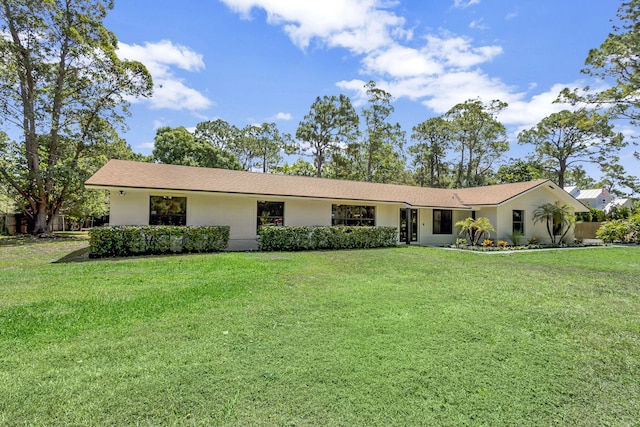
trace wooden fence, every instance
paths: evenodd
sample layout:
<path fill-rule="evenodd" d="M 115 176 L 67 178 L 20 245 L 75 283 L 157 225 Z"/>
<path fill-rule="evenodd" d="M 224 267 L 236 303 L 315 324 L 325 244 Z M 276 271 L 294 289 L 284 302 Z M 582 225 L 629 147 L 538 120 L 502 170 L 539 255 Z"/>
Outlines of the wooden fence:
<path fill-rule="evenodd" d="M 596 239 L 596 232 L 599 228 L 602 223 L 600 222 L 584 222 L 575 224 L 575 239 Z"/>

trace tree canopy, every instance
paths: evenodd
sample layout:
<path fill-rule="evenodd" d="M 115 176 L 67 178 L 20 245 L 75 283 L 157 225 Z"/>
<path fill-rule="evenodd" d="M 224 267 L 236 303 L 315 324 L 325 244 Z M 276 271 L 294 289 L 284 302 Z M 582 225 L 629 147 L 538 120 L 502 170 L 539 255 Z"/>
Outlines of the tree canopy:
<path fill-rule="evenodd" d="M 358 135 L 358 128 L 359 118 L 349 99 L 346 95 L 341 94 L 337 96 L 329 96 L 317 97 L 311 106 L 309 112 L 300 123 L 295 135 L 303 143 L 298 145 L 299 151 L 310 153 L 313 157 L 317 177 L 322 177 L 323 167 L 334 151 L 339 150 L 343 146 L 353 142 Z"/>
<path fill-rule="evenodd" d="M 394 111 L 392 103 L 393 98 L 390 93 L 377 87 L 373 80 L 364 85 L 368 96 L 368 105 L 361 110 L 365 130 L 358 134 L 359 138 L 349 143 L 345 149 L 335 156 L 332 166 L 335 174 L 342 178 L 372 182 L 388 183 L 395 182 L 405 169 L 405 160 L 402 152 L 405 141 L 405 134 L 399 123 L 392 123 L 388 120 Z"/>
<path fill-rule="evenodd" d="M 618 10 L 617 16 L 620 22 L 613 26 L 613 30 L 598 48 L 591 49 L 585 61 L 586 67 L 582 70 L 585 74 L 614 83 L 604 90 L 593 92 L 588 87 L 583 99 L 601 106 L 612 107 L 613 111 L 617 116 L 631 119 L 632 124 L 637 124 L 640 117 L 640 27 L 638 23 L 640 16 L 640 0 L 630 0 L 622 3 Z"/>
<path fill-rule="evenodd" d="M 569 168 L 576 163 L 592 162 L 602 165 L 613 159 L 615 154 L 625 143 L 621 133 L 615 133 L 607 115 L 585 108 L 581 108 L 574 111 L 564 110 L 558 113 L 554 113 L 540 121 L 536 126 L 519 134 L 518 139 L 521 144 L 533 144 L 542 161 L 557 173 L 557 184 L 561 187 L 565 187 L 565 176 Z"/>
<path fill-rule="evenodd" d="M 113 5 L 112 1 L 89 0 L 0 0 L 0 86 L 0 123 L 13 140 L 3 146 L 4 159 L 0 161 L 0 178 L 9 184 L 21 198 L 23 211 L 34 234 L 48 234 L 54 218 L 71 194 L 81 191 L 82 183 L 98 166 L 97 161 L 113 142 L 119 142 L 116 131 L 127 114 L 128 100 L 134 97 L 149 96 L 152 92 L 152 80 L 144 65 L 138 62 L 119 59 L 116 54 L 117 40 L 114 34 L 104 27 L 103 21 Z"/>
<path fill-rule="evenodd" d="M 487 175 L 491 172 L 492 164 L 509 149 L 505 127 L 497 118 L 498 113 L 508 106 L 505 102 L 495 100 L 485 105 L 480 99 L 466 101 L 451 108 L 443 117 L 448 122 L 446 130 L 455 151 L 460 153 L 455 169 L 455 177 L 454 186 L 459 187 L 465 187 L 485 184 Z"/>
<path fill-rule="evenodd" d="M 212 145 L 205 139 L 196 139 L 192 133 L 182 126 L 174 128 L 168 127 L 159 128 L 156 132 L 156 136 L 154 142 L 154 149 L 152 155 L 154 161 L 167 164 L 241 170 L 242 168 L 235 156 L 227 151 L 217 146 Z"/>
<path fill-rule="evenodd" d="M 409 153 L 413 155 L 413 159 L 412 164 L 415 169 L 415 177 L 416 181 L 420 186 L 437 187 L 444 187 L 448 186 L 448 177 L 449 167 L 446 157 L 447 151 L 450 147 L 448 122 L 441 117 L 433 117 L 413 127 L 412 138 L 418 142 L 408 148 Z"/>

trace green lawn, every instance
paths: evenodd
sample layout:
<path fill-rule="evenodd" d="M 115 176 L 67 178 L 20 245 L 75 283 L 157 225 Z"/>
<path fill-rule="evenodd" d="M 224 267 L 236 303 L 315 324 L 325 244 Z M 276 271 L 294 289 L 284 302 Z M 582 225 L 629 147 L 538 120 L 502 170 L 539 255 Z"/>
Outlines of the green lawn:
<path fill-rule="evenodd" d="M 491 255 L 414 247 L 359 251 L 288 253 L 237 253 L 63 262 L 81 260 L 86 241 L 60 240 L 42 243 L 0 239 L 0 425 L 204 425 L 345 426 L 358 425 L 615 426 L 638 425 L 640 418 L 640 247 L 587 249 Z"/>

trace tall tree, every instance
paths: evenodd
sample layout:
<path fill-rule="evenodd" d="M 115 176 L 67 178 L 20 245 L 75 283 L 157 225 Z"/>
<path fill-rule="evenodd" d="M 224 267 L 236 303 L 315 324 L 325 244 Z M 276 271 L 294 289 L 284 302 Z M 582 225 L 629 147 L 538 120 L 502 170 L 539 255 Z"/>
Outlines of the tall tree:
<path fill-rule="evenodd" d="M 413 156 L 412 165 L 416 169 L 415 174 L 416 180 L 420 186 L 437 187 L 444 187 L 448 186 L 448 163 L 445 161 L 447 152 L 450 147 L 449 136 L 448 122 L 441 117 L 433 117 L 413 127 L 412 139 L 418 142 L 408 148 L 409 153 Z"/>
<path fill-rule="evenodd" d="M 638 23 L 640 19 L 640 0 L 627 0 L 622 2 L 617 12 L 618 22 L 613 26 L 613 30 L 598 48 L 591 49 L 585 61 L 585 68 L 581 71 L 586 75 L 597 78 L 605 82 L 604 90 L 595 90 L 587 85 L 583 91 L 564 89 L 561 94 L 561 99 L 567 100 L 575 104 L 585 102 L 592 105 L 598 109 L 608 109 L 612 116 L 621 119 L 628 119 L 632 125 L 640 124 L 640 27 Z M 640 152 L 635 152 L 636 158 L 640 160 Z"/>
<path fill-rule="evenodd" d="M 405 141 L 405 134 L 398 123 L 391 123 L 389 119 L 394 110 L 392 103 L 393 99 L 391 94 L 377 87 L 373 80 L 364 85 L 368 96 L 368 106 L 361 111 L 365 127 L 362 139 L 357 142 L 351 143 L 346 152 L 351 161 L 351 168 L 356 169 L 357 179 L 372 182 L 392 183 L 404 170 L 405 159 L 402 152 Z"/>
<path fill-rule="evenodd" d="M 631 119 L 632 124 L 637 124 L 640 118 L 640 27 L 638 23 L 640 19 L 640 0 L 623 1 L 617 12 L 617 16 L 620 22 L 614 26 L 613 30 L 599 47 L 590 50 L 585 63 L 586 67 L 582 70 L 585 74 L 615 83 L 602 91 L 594 93 L 587 88 L 586 96 L 581 99 L 603 106 L 611 106 L 618 117 L 625 117 Z"/>
<path fill-rule="evenodd" d="M 518 139 L 520 144 L 533 144 L 536 151 L 547 165 L 557 173 L 557 184 L 561 187 L 565 187 L 565 175 L 568 169 L 577 163 L 591 162 L 602 165 L 611 160 L 613 155 L 622 147 L 626 145 L 621 133 L 616 134 L 613 129 L 613 125 L 609 123 L 608 117 L 593 110 L 582 108 L 575 111 L 564 110 L 542 119 L 535 127 L 520 133 Z"/>
<path fill-rule="evenodd" d="M 543 167 L 539 162 L 531 161 L 532 160 L 527 161 L 520 159 L 511 159 L 507 164 L 499 167 L 496 176 L 498 184 L 508 183 L 525 182 L 539 179 L 544 176 Z"/>
<path fill-rule="evenodd" d="M 45 235 L 50 232 L 54 218 L 78 182 L 84 182 L 82 159 L 90 159 L 113 141 L 108 139 L 127 113 L 128 99 L 140 96 L 149 96 L 152 91 L 152 80 L 145 67 L 139 62 L 121 60 L 116 56 L 117 38 L 102 25 L 108 11 L 114 2 L 105 0 L 0 0 L 0 107 L 0 124 L 18 140 L 8 152 L 2 153 L 10 158 L 0 163 L 0 177 L 11 185 L 23 200 L 24 212 L 29 221 L 31 233 Z"/>
<path fill-rule="evenodd" d="M 314 166 L 310 163 L 301 158 L 298 158 L 297 161 L 290 165 L 286 163 L 273 169 L 274 173 L 285 175 L 291 175 L 312 177 L 316 176 L 316 170 Z"/>
<path fill-rule="evenodd" d="M 485 184 L 492 172 L 492 163 L 508 150 L 509 146 L 506 135 L 506 130 L 503 124 L 497 120 L 497 116 L 508 104 L 495 100 L 485 105 L 480 99 L 466 101 L 455 106 L 446 113 L 444 117 L 448 122 L 449 136 L 455 150 L 461 154 L 455 170 L 455 186 L 464 187 Z"/>
<path fill-rule="evenodd" d="M 259 167 L 264 173 L 277 166 L 282 159 L 281 152 L 291 153 L 293 147 L 291 136 L 280 132 L 275 123 L 264 123 L 259 125 L 251 124 L 241 129 L 221 119 L 213 121 L 207 121 L 197 124 L 194 134 L 196 142 L 212 146 L 232 154 L 236 157 L 243 170 L 252 170 Z"/>
<path fill-rule="evenodd" d="M 628 174 L 623 166 L 616 162 L 609 162 L 601 168 L 604 174 L 598 185 L 607 189 L 610 193 L 620 197 L 640 194 L 640 180 L 636 177 Z M 623 191 L 623 189 L 627 189 L 627 191 Z"/>
<path fill-rule="evenodd" d="M 207 121 L 198 123 L 194 132 L 194 136 L 196 140 L 202 141 L 220 149 L 225 150 L 233 151 L 237 139 L 239 135 L 239 129 L 235 126 L 221 119 L 218 119 L 213 121 Z"/>
<path fill-rule="evenodd" d="M 275 123 L 264 123 L 258 126 L 253 126 L 257 129 L 254 135 L 254 142 L 256 149 L 256 159 L 253 166 L 261 169 L 264 174 L 277 167 L 282 159 L 281 152 L 290 153 L 293 149 L 293 144 L 291 135 L 280 132 Z"/>
<path fill-rule="evenodd" d="M 341 94 L 337 96 L 329 96 L 317 97 L 311 106 L 309 112 L 300 123 L 295 136 L 304 143 L 298 146 L 301 152 L 306 152 L 313 156 L 317 177 L 321 177 L 324 165 L 334 152 L 339 151 L 346 145 L 354 141 L 358 134 L 358 128 L 359 118 L 347 96 Z"/>
<path fill-rule="evenodd" d="M 166 126 L 157 129 L 154 141 L 154 148 L 152 152 L 152 157 L 155 162 L 188 166 L 199 166 L 197 157 L 197 151 L 194 136 L 183 126 L 173 128 Z"/>
<path fill-rule="evenodd" d="M 577 186 L 578 188 L 585 189 L 593 188 L 597 186 L 596 182 L 587 172 L 582 165 L 577 165 L 567 170 L 564 177 L 564 182 L 565 186 Z M 548 178 L 557 183 L 557 173 L 553 171 L 550 172 L 553 172 L 549 174 Z"/>
<path fill-rule="evenodd" d="M 196 139 L 193 134 L 183 127 L 172 128 L 167 126 L 157 129 L 154 141 L 154 149 L 152 153 L 153 160 L 160 163 L 182 165 L 240 170 L 242 168 L 235 156 L 231 153 L 216 146 L 212 145 L 205 140 L 201 139 Z"/>

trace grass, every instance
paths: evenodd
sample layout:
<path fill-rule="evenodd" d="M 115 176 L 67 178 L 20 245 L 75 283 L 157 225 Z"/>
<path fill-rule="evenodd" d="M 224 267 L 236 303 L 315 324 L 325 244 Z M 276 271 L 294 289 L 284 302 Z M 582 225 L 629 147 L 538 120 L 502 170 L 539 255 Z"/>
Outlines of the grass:
<path fill-rule="evenodd" d="M 413 247 L 360 251 L 285 253 L 234 253 L 65 262 L 82 260 L 87 241 L 60 239 L 44 243 L 0 240 L 0 425 L 272 425 L 283 426 L 306 425 L 577 425 L 581 426 L 636 425 L 640 417 L 640 247 L 604 248 L 481 256 L 472 253 Z"/>

